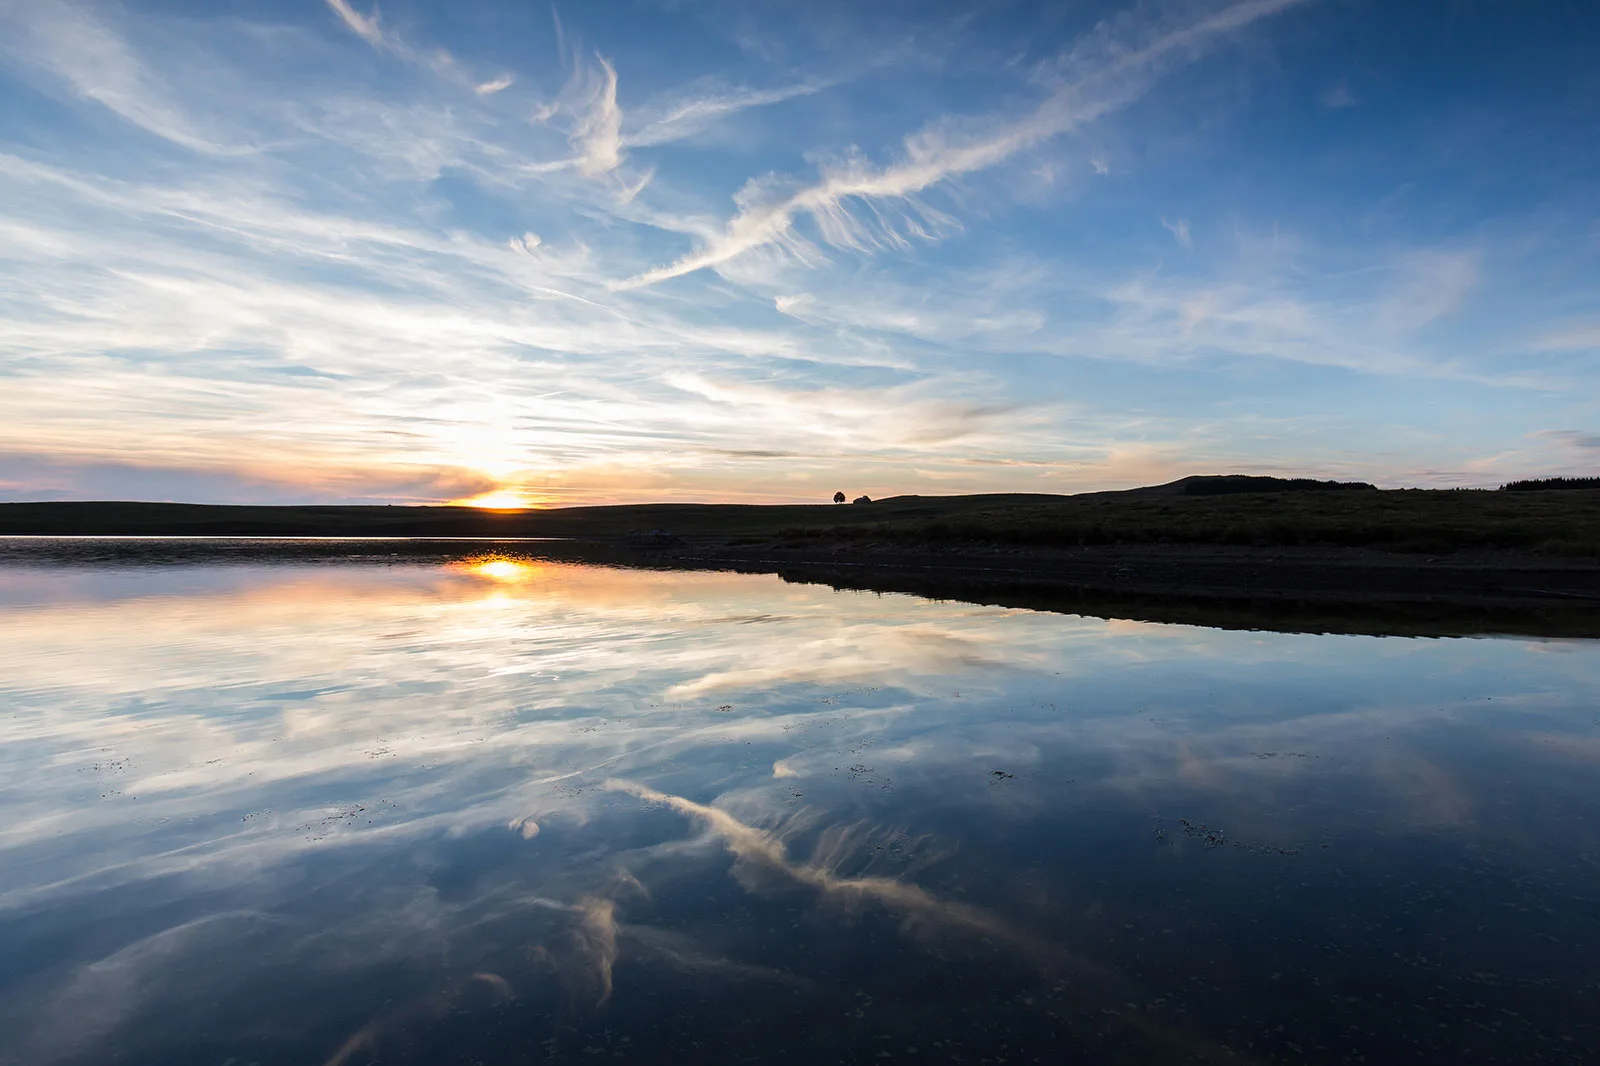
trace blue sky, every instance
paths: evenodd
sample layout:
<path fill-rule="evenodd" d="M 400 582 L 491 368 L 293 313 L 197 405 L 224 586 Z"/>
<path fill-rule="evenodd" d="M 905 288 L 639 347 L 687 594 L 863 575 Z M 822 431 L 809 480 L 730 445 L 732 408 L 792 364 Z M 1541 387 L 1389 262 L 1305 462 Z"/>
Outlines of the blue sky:
<path fill-rule="evenodd" d="M 131 3 L 0 0 L 0 498 L 431 501 L 500 493 L 538 503 L 667 499 L 813 500 L 855 492 L 1083 491 L 1229 470 L 1364 479 L 1387 485 L 1490 485 L 1525 474 L 1596 473 L 1600 461 L 1600 18 L 1587 3 L 1295 1 L 1098 3 L 423 2 L 419 0 L 149 0 Z"/>

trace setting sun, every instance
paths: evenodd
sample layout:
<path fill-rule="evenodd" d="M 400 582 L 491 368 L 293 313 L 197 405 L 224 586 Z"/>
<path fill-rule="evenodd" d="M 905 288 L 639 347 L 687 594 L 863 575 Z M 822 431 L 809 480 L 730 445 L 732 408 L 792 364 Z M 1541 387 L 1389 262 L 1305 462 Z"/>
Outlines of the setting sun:
<path fill-rule="evenodd" d="M 450 501 L 452 505 L 494 510 L 517 510 L 528 509 L 535 506 L 534 502 L 518 489 L 497 489 L 473 497 Z"/>

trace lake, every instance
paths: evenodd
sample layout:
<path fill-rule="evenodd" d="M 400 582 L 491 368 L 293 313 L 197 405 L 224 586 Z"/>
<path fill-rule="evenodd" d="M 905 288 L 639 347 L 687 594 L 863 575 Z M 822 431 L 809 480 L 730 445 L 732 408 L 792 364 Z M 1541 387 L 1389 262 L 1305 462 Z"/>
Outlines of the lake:
<path fill-rule="evenodd" d="M 419 1063 L 1593 1062 L 1600 1056 L 1600 643 L 1526 638 L 1432 639 L 1255 632 L 1098 619 L 785 583 L 780 577 L 597 567 L 459 546 L 289 553 L 255 543 L 164 553 L 87 541 L 70 550 L 10 550 L 0 569 L 0 1063 L 312 1064 Z"/>

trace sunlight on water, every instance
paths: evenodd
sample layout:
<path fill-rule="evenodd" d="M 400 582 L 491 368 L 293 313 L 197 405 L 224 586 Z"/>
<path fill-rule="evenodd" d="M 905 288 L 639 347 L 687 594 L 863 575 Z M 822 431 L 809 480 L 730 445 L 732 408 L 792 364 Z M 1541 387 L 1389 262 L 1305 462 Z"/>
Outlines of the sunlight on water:
<path fill-rule="evenodd" d="M 472 573 L 497 582 L 514 583 L 528 581 L 538 576 L 541 568 L 535 564 L 506 558 L 495 558 L 488 560 L 466 564 L 466 568 Z"/>
<path fill-rule="evenodd" d="M 1328 1060 L 1401 1048 L 1422 1061 L 1558 1061 L 1593 1049 L 1594 867 L 1600 860 L 1600 650 L 1584 642 L 1316 637 L 1117 622 L 791 585 L 775 577 L 620 570 L 497 557 L 443 564 L 0 569 L 0 1062 L 371 1062 L 674 1061 L 1025 1061 L 1072 1047 L 1085 1062 Z"/>

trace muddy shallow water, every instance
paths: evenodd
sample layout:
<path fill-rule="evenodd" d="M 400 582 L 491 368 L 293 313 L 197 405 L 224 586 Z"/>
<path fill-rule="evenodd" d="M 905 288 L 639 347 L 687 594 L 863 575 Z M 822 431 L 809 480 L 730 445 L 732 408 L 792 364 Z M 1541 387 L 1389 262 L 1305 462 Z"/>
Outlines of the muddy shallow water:
<path fill-rule="evenodd" d="M 1600 787 L 1600 644 L 1586 641 L 1315 636 L 1116 621 L 790 584 L 772 576 L 633 570 L 500 558 L 485 550 L 465 559 L 228 561 L 83 558 L 0 565 L 0 1063 L 1045 1062 L 1584 1062 L 1600 1054 Z"/>

